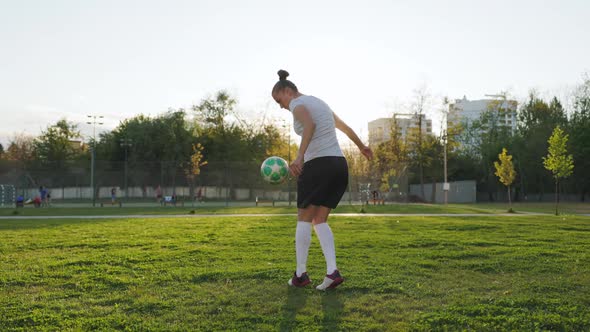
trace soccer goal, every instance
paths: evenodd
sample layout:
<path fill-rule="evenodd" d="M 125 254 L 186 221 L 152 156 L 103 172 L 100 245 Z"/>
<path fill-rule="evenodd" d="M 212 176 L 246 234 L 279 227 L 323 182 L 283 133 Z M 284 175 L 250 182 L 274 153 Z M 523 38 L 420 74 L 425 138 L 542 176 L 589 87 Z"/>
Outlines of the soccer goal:
<path fill-rule="evenodd" d="M 0 184 L 0 207 L 14 207 L 15 201 L 16 203 L 16 190 L 15 186 L 11 185 L 8 185 Z"/>
<path fill-rule="evenodd" d="M 369 183 L 359 183 L 358 185 L 360 197 L 361 204 L 366 204 L 368 205 L 371 195 L 371 188 L 370 190 L 371 184 Z"/>

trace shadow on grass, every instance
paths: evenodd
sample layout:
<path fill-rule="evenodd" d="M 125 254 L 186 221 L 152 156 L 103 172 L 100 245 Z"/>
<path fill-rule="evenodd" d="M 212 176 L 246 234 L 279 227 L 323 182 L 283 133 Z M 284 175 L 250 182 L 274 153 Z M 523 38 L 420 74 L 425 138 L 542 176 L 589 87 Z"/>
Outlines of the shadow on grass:
<path fill-rule="evenodd" d="M 305 289 L 300 289 L 289 287 L 287 291 L 287 300 L 282 309 L 282 317 L 279 331 L 290 331 L 299 329 L 303 326 L 298 326 L 301 320 L 298 323 L 297 316 L 298 312 L 302 311 L 306 305 L 307 299 L 311 292 L 316 292 L 315 290 Z M 339 326 L 344 307 L 342 300 L 342 295 L 338 292 L 333 290 L 324 293 L 320 293 L 323 315 L 321 331 L 340 331 Z"/>
<path fill-rule="evenodd" d="M 341 298 L 341 294 L 336 291 L 329 291 L 322 295 L 322 299 L 323 321 L 322 331 L 339 331 L 339 325 L 341 317 L 343 313 L 344 306 Z"/>
<path fill-rule="evenodd" d="M 297 314 L 299 310 L 303 309 L 307 300 L 308 295 L 308 291 L 305 289 L 300 289 L 292 287 L 287 287 L 287 300 L 282 310 L 282 318 L 280 327 L 279 331 L 291 331 L 295 329 L 297 324 L 296 319 Z"/>

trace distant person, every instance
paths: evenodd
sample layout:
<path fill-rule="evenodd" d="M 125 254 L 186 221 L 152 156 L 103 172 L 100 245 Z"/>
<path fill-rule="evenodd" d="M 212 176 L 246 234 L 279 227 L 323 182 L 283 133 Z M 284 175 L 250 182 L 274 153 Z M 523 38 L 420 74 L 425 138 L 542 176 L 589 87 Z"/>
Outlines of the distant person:
<path fill-rule="evenodd" d="M 41 197 L 39 196 L 34 196 L 36 197 L 32 200 L 32 204 L 37 208 L 41 207 L 42 201 Z"/>
<path fill-rule="evenodd" d="M 40 201 L 40 206 L 46 206 L 47 204 L 47 192 L 46 188 L 43 187 L 45 186 L 40 186 L 39 189 L 39 194 L 41 202 Z"/>
<path fill-rule="evenodd" d="M 156 202 L 161 202 L 162 198 L 162 189 L 160 185 L 159 184 L 155 190 L 156 200 Z"/>
<path fill-rule="evenodd" d="M 373 204 L 376 205 L 379 199 L 379 192 L 376 190 L 375 189 L 372 193 Z"/>
<path fill-rule="evenodd" d="M 114 205 L 116 201 L 116 189 L 117 188 L 113 187 L 111 189 L 111 201 L 112 205 Z"/>
<path fill-rule="evenodd" d="M 19 207 L 24 207 L 24 205 L 25 201 L 23 196 L 21 195 L 19 195 L 16 199 L 16 205 L 17 209 Z"/>
<path fill-rule="evenodd" d="M 47 190 L 47 194 L 46 199 L 47 206 L 51 206 L 51 191 Z"/>

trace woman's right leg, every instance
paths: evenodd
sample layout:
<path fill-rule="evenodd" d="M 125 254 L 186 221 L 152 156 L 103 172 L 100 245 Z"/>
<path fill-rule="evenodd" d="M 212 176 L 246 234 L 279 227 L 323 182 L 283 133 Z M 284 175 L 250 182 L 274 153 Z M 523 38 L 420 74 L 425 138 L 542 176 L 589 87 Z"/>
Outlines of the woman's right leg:
<path fill-rule="evenodd" d="M 296 231 L 296 252 L 297 266 L 296 273 L 299 278 L 306 270 L 306 266 L 311 239 L 312 226 L 312 222 L 316 213 L 317 207 L 311 205 L 303 209 L 298 209 L 298 219 Z"/>
<path fill-rule="evenodd" d="M 298 219 L 295 236 L 296 256 L 296 262 L 297 262 L 295 275 L 289 282 L 290 285 L 295 286 L 304 286 L 310 283 L 309 277 L 305 274 L 307 272 L 306 267 L 309 249 L 311 241 L 312 223 L 315 212 L 315 206 L 309 206 L 304 209 L 298 209 Z"/>
<path fill-rule="evenodd" d="M 326 262 L 327 272 L 322 283 L 315 288 L 319 290 L 324 290 L 336 287 L 344 281 L 337 268 L 335 250 L 334 237 L 331 229 L 327 222 L 331 209 L 324 206 L 319 206 L 314 217 L 313 224 L 323 252 Z"/>

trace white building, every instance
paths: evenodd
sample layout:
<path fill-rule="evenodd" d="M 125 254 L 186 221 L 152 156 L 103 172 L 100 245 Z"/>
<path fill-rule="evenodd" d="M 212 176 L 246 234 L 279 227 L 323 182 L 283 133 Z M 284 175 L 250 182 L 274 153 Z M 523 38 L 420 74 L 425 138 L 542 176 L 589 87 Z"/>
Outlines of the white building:
<path fill-rule="evenodd" d="M 469 100 L 464 97 L 461 99 L 456 99 L 455 102 L 449 105 L 449 111 L 447 119 L 448 124 L 465 123 L 469 124 L 476 120 L 480 119 L 481 115 L 487 112 L 492 112 L 492 119 L 496 120 L 499 126 L 510 128 L 512 134 L 515 132 L 517 123 L 516 118 L 517 104 L 516 100 L 489 99 L 475 100 Z"/>
<path fill-rule="evenodd" d="M 375 146 L 390 139 L 392 125 L 396 125 L 398 131 L 401 135 L 402 139 L 406 139 L 410 131 L 417 130 L 420 126 L 420 118 L 421 120 L 422 133 L 425 134 L 432 135 L 432 120 L 427 118 L 423 113 L 419 118 L 418 114 L 395 114 L 390 118 L 379 118 L 368 123 L 369 139 L 369 146 Z"/>

